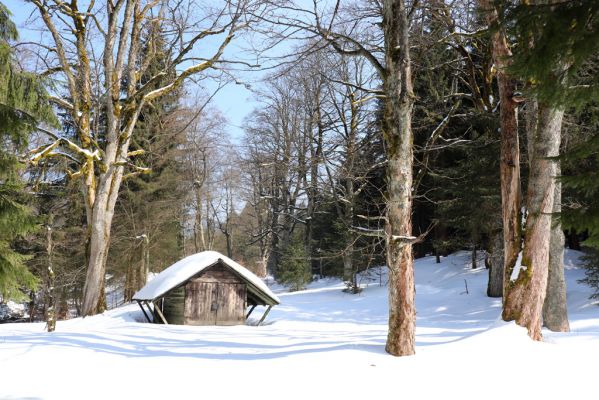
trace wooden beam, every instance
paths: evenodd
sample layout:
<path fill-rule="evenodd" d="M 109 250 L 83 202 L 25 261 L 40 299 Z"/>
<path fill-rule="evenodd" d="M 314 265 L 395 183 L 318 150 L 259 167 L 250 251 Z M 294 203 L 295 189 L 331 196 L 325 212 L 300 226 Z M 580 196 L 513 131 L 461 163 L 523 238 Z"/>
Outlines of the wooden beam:
<path fill-rule="evenodd" d="M 245 318 L 247 320 L 251 314 L 257 306 L 257 305 L 254 304 L 250 309 Z"/>
<path fill-rule="evenodd" d="M 262 317 L 259 321 L 257 325 L 260 326 L 265 319 L 266 317 L 269 313 L 272 308 L 272 304 L 271 306 L 270 304 Z"/>
<path fill-rule="evenodd" d="M 154 304 L 154 309 L 158 314 L 160 318 L 165 325 L 168 325 L 168 323 L 160 308 L 160 307 L 157 306 L 156 303 L 152 303 Z"/>
<path fill-rule="evenodd" d="M 144 302 L 147 308 L 148 312 L 152 317 L 152 323 L 156 323 L 156 319 L 153 311 L 150 305 L 148 300 L 144 301 Z"/>
<path fill-rule="evenodd" d="M 152 323 L 152 322 L 149 317 L 142 305 L 142 302 L 140 300 L 136 300 L 139 306 L 143 312 L 143 313 L 145 317 L 148 322 L 148 323 Z"/>

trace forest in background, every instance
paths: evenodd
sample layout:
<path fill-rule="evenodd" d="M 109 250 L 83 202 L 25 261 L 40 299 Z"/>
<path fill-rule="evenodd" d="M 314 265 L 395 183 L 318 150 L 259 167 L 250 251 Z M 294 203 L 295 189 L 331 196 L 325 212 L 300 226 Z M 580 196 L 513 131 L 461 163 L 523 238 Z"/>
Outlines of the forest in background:
<path fill-rule="evenodd" d="M 504 318 L 518 320 L 538 340 L 541 320 L 559 330 L 568 329 L 563 278 L 563 245 L 588 251 L 588 283 L 598 286 L 598 207 L 596 69 L 599 5 L 589 1 L 555 2 L 429 1 L 377 0 L 312 4 L 262 1 L 227 2 L 195 8 L 192 4 L 133 0 L 107 1 L 100 6 L 32 0 L 33 20 L 48 29 L 41 43 L 20 42 L 7 6 L 0 7 L 0 121 L 2 138 L 0 184 L 0 289 L 4 298 L 30 299 L 31 318 L 52 320 L 92 314 L 130 299 L 148 277 L 185 256 L 214 248 L 264 276 L 268 273 L 297 291 L 317 275 L 341 277 L 350 292 L 360 292 L 357 273 L 372 265 L 389 265 L 391 298 L 389 352 L 396 355 L 409 354 L 413 341 L 413 257 L 446 255 L 461 248 L 472 252 L 472 266 L 489 268 L 489 296 L 504 297 Z M 214 94 L 202 88 L 204 82 L 235 82 L 237 72 L 260 69 L 265 78 L 251 89 L 260 105 L 245 119 L 243 138 L 229 138 L 225 116 L 209 102 Z M 235 40 L 251 42 L 258 64 L 224 51 Z M 203 42 L 214 49 L 209 56 L 195 53 Z M 122 300 L 104 296 L 117 287 L 124 293 Z M 281 42 L 290 43 L 281 54 L 269 55 Z M 513 271 L 521 251 L 524 269 Z"/>

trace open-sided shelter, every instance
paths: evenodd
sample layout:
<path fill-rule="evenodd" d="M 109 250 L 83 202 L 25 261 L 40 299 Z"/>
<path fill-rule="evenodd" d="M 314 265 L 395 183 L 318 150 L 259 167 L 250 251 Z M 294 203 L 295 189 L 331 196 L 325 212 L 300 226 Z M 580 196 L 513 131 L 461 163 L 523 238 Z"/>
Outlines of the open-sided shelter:
<path fill-rule="evenodd" d="M 166 269 L 157 275 L 132 297 L 139 305 L 148 321 L 169 324 L 200 325 L 242 325 L 257 306 L 267 306 L 266 310 L 259 323 L 263 321 L 272 307 L 280 303 L 278 298 L 259 277 L 233 260 L 215 251 L 206 251 L 186 257 Z"/>

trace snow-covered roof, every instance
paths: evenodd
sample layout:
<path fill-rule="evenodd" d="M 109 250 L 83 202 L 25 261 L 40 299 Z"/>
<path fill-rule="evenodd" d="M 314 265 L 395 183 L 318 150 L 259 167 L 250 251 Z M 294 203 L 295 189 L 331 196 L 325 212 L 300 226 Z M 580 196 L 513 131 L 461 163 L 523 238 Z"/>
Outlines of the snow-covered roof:
<path fill-rule="evenodd" d="M 165 294 L 206 269 L 214 265 L 220 261 L 242 277 L 249 285 L 251 290 L 252 286 L 267 296 L 272 303 L 279 305 L 280 301 L 278 298 L 260 278 L 247 269 L 231 259 L 215 251 L 205 251 L 187 257 L 177 262 L 157 275 L 133 296 L 133 300 L 153 300 L 161 297 Z"/>

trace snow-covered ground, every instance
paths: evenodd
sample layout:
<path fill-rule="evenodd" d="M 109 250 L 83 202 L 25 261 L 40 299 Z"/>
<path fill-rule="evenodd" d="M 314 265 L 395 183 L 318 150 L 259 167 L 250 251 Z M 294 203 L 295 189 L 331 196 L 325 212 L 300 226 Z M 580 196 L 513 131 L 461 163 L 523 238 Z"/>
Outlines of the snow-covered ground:
<path fill-rule="evenodd" d="M 385 354 L 387 307 L 387 288 L 372 282 L 359 296 L 341 292 L 343 285 L 339 281 L 323 280 L 313 283 L 307 291 L 293 293 L 278 293 L 283 304 L 274 308 L 264 326 L 204 327 L 154 325 L 136 322 L 143 319 L 136 305 L 128 305 L 95 317 L 58 322 L 57 331 L 51 334 L 44 332 L 44 324 L 0 324 L 0 399 L 227 399 L 241 396 L 251 399 L 357 399 L 362 398 L 469 399 L 544 398 L 595 399 L 599 396 L 596 383 L 596 364 L 599 357 L 599 307 L 588 299 L 590 289 L 575 282 L 584 275 L 576 266 L 577 252 L 568 252 L 566 259 L 569 309 L 572 332 L 567 334 L 544 332 L 545 343 L 529 341 L 524 329 L 500 320 L 500 300 L 485 297 L 486 273 L 485 269 L 471 270 L 468 265 L 469 254 L 459 254 L 444 258 L 441 264 L 434 264 L 434 257 L 416 260 L 417 313 L 417 356 L 397 358 Z"/>

